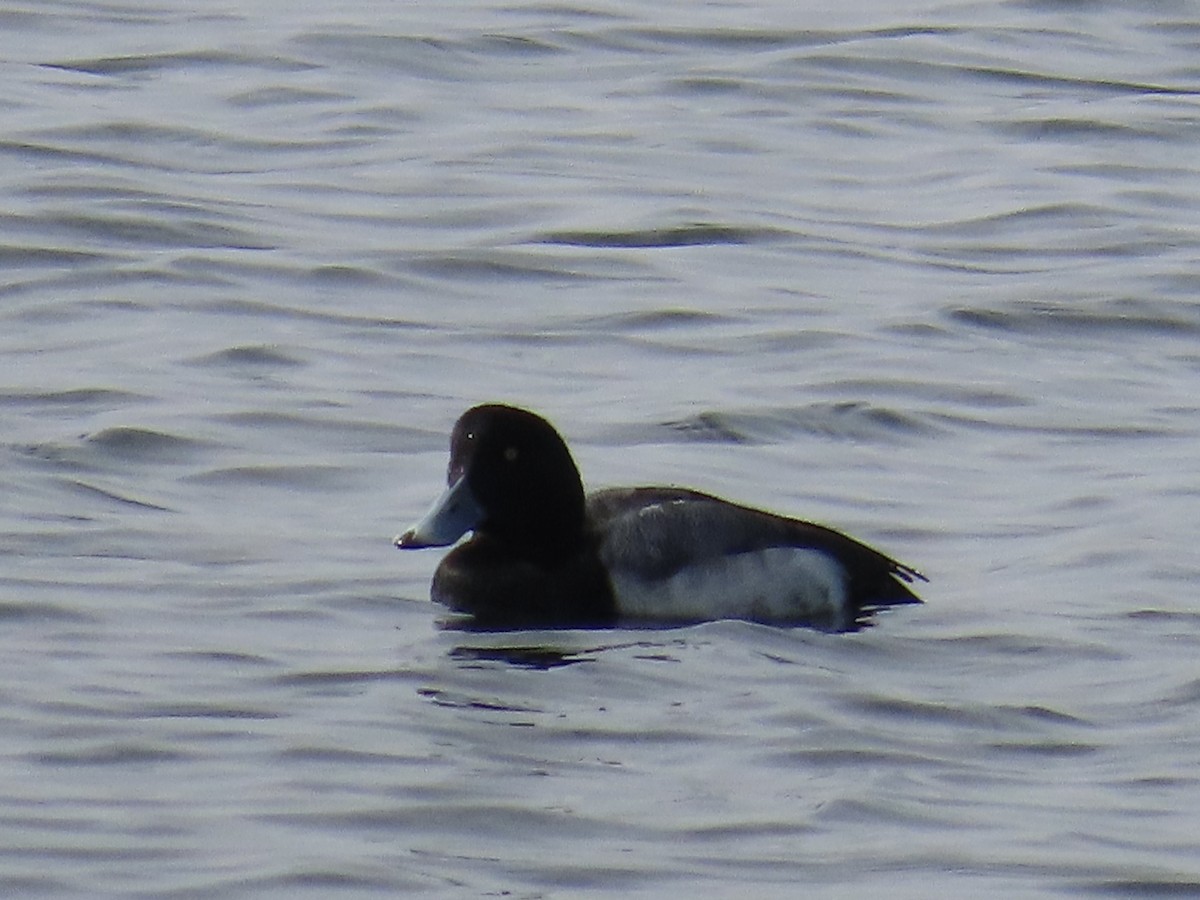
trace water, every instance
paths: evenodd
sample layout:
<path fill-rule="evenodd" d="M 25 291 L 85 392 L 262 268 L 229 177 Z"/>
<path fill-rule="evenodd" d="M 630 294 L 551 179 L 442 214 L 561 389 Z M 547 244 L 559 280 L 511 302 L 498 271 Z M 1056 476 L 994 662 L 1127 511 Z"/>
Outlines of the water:
<path fill-rule="evenodd" d="M 1022 3 L 862 4 L 830 13 L 822 4 L 223 4 L 62 2 L 0 9 L 5 98 L 0 103 L 0 416 L 6 485 L 0 511 L 0 880 L 5 897 L 619 896 L 1100 896 L 1200 895 L 1200 707 L 1196 444 L 1200 367 L 1199 21 L 1189 4 Z M 728 622 L 679 629 L 489 635 L 444 631 L 426 593 L 439 553 L 395 553 L 388 542 L 439 490 L 452 420 L 483 400 L 514 401 L 546 413 L 568 435 L 589 485 L 678 482 L 840 527 L 927 572 L 926 606 L 893 611 L 864 633 L 841 636 Z"/>

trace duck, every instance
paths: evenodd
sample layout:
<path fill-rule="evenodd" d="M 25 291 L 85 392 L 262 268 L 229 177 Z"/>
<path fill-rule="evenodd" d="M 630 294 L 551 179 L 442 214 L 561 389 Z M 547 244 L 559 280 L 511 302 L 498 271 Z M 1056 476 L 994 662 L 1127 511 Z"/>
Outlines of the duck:
<path fill-rule="evenodd" d="M 465 411 L 452 428 L 445 490 L 423 517 L 393 540 L 395 547 L 406 550 L 456 545 L 438 564 L 431 583 L 431 599 L 464 618 L 469 628 L 489 629 L 617 627 L 626 623 L 669 626 L 724 619 L 809 627 L 834 632 L 858 630 L 882 608 L 922 602 L 911 585 L 928 580 L 919 571 L 829 527 L 735 503 L 701 491 L 671 486 L 614 487 L 585 493 L 580 473 L 563 438 L 550 422 L 531 410 L 490 402 Z"/>

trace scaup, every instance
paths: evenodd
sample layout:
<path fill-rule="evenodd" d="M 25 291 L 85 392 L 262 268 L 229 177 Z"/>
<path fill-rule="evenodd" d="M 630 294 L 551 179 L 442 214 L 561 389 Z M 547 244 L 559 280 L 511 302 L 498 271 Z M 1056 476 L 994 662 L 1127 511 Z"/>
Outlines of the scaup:
<path fill-rule="evenodd" d="M 423 519 L 394 540 L 401 549 L 449 546 L 470 530 L 473 537 L 450 552 L 437 567 L 431 590 L 433 600 L 473 617 L 476 627 L 603 627 L 625 620 L 680 623 L 732 618 L 845 631 L 863 623 L 875 608 L 921 602 L 907 584 L 926 580 L 918 571 L 830 528 L 742 506 L 697 491 L 671 487 L 613 488 L 585 495 L 577 468 L 563 439 L 547 421 L 531 411 L 490 403 L 470 409 L 460 417 L 451 434 L 447 488 Z"/>

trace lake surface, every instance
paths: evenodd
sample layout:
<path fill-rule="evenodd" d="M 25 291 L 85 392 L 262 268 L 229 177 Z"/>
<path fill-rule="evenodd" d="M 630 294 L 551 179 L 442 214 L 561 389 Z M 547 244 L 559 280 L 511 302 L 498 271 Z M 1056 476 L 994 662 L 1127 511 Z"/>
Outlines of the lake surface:
<path fill-rule="evenodd" d="M 123 3 L 49 1 L 0 8 L 0 422 L 5 484 L 0 511 L 0 892 L 6 897 L 663 897 L 1200 896 L 1200 153 L 1200 12 L 1187 3 L 784 3 Z M 926 572 L 925 605 L 891 611 L 855 635 L 722 622 L 678 629 L 478 634 L 449 630 L 427 592 L 440 552 L 395 553 L 390 538 L 425 509 L 443 483 L 448 430 L 462 409 L 494 399 L 545 413 L 568 437 L 588 484 L 681 483 L 841 528 Z"/>

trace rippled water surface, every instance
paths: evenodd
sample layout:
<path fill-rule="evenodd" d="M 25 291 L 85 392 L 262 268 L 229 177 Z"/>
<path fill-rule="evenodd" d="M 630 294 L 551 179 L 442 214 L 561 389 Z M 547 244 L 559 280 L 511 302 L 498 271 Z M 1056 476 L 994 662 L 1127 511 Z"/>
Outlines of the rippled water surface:
<path fill-rule="evenodd" d="M 1200 387 L 1200 16 L 1192 5 L 1040 2 L 912 4 L 719 3 L 112 3 L 59 1 L 0 5 L 0 419 L 5 488 L 0 506 L 0 893 L 7 897 L 724 896 L 1200 896 L 1200 586 L 1197 398 Z M 485 634 L 447 630 L 426 592 L 440 553 L 394 553 L 390 537 L 426 507 L 442 481 L 448 430 L 461 410 L 485 399 L 517 402 L 548 414 L 569 438 L 589 485 L 678 482 L 843 528 L 926 572 L 925 606 L 891 611 L 865 632 L 839 636 L 726 621 L 676 630 Z"/>

